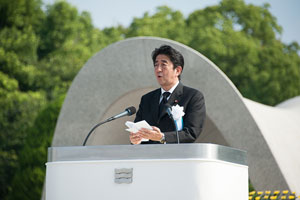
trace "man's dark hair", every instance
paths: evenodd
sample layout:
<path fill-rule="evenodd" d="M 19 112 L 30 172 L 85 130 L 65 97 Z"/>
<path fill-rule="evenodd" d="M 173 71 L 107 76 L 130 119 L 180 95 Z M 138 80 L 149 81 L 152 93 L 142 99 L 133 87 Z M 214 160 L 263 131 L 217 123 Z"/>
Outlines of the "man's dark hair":
<path fill-rule="evenodd" d="M 162 45 L 161 47 L 157 48 L 152 52 L 152 56 L 153 64 L 155 64 L 156 57 L 161 54 L 168 56 L 171 61 L 173 64 L 173 69 L 175 69 L 179 66 L 181 66 L 183 71 L 184 65 L 184 58 L 180 52 L 168 45 Z M 180 79 L 181 73 L 178 77 L 180 81 Z"/>

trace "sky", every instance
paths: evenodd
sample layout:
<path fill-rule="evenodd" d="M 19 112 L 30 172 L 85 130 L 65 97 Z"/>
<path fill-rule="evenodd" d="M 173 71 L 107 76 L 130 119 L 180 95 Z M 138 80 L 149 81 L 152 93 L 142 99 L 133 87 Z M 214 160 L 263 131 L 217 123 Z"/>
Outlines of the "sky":
<path fill-rule="evenodd" d="M 183 13 L 186 18 L 191 13 L 196 10 L 205 8 L 205 7 L 218 4 L 221 0 L 147 0 L 65 0 L 77 8 L 79 12 L 88 11 L 91 15 L 95 27 L 102 29 L 106 27 L 121 25 L 126 27 L 130 25 L 134 17 L 142 17 L 145 12 L 153 14 L 158 6 L 166 5 L 174 10 L 178 10 Z M 271 6 L 269 10 L 276 18 L 279 25 L 284 29 L 280 38 L 284 43 L 288 44 L 294 41 L 298 42 L 300 45 L 300 0 L 244 0 L 248 5 L 249 3 L 260 6 L 268 2 Z M 56 0 L 43 0 L 44 4 L 53 4 Z"/>

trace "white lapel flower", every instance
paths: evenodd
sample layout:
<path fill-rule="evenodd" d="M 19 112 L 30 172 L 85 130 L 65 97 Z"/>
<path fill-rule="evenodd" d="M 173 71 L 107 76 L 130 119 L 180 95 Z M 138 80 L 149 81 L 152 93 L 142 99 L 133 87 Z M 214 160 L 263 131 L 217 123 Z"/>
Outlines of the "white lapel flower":
<path fill-rule="evenodd" d="M 176 106 L 172 106 L 171 112 L 172 112 L 173 117 L 175 121 L 181 119 L 181 116 L 182 118 L 185 114 L 183 110 L 184 108 L 180 106 L 177 104 Z"/>

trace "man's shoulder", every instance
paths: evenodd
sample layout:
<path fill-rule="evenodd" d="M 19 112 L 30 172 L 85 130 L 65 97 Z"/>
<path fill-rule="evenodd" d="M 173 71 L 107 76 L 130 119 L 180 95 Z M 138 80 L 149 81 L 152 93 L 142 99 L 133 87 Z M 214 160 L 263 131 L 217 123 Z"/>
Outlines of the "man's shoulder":
<path fill-rule="evenodd" d="M 202 92 L 197 89 L 187 86 L 183 85 L 183 93 L 188 94 L 194 95 L 198 95 L 203 96 Z"/>
<path fill-rule="evenodd" d="M 158 88 L 156 89 L 151 91 L 143 95 L 142 98 L 151 98 L 155 95 L 160 94 L 160 90 L 162 89 Z"/>

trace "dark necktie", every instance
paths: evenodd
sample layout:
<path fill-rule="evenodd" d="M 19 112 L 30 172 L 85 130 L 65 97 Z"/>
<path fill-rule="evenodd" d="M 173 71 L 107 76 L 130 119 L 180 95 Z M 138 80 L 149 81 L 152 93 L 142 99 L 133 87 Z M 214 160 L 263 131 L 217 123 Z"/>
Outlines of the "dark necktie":
<path fill-rule="evenodd" d="M 167 102 L 168 100 L 167 101 L 168 96 L 172 93 L 168 92 L 164 92 L 163 94 L 163 98 L 159 105 L 159 116 L 162 111 L 164 106 Z"/>

